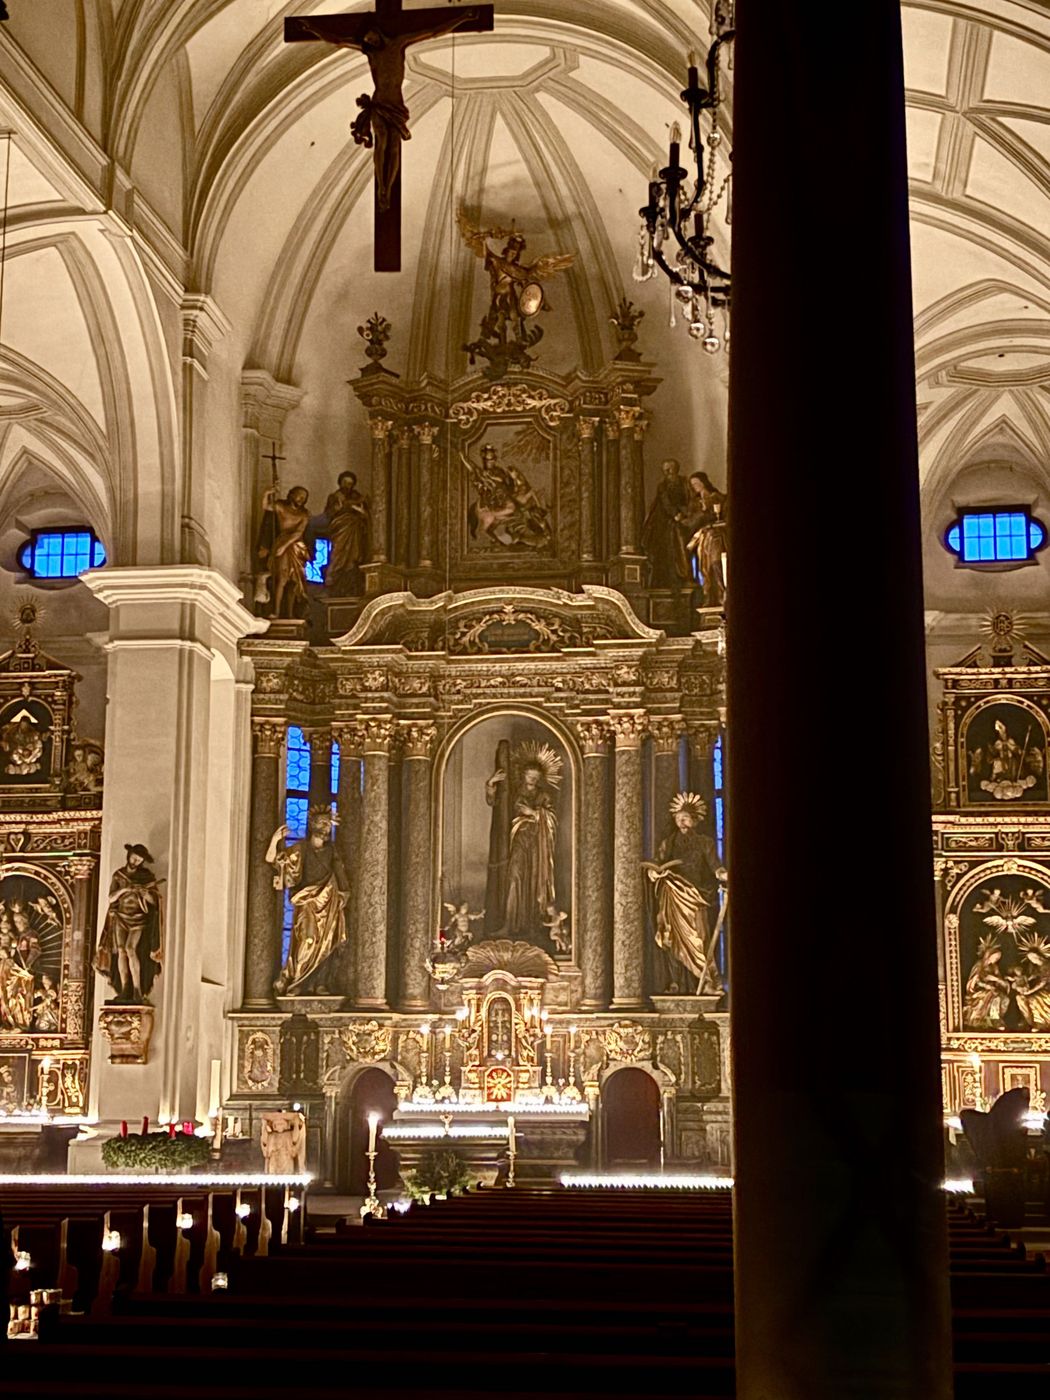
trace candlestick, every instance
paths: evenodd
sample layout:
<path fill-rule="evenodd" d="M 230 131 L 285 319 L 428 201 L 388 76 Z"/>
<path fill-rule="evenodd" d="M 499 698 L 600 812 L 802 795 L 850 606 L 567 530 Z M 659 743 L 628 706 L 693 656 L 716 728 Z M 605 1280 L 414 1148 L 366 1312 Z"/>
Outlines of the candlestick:
<path fill-rule="evenodd" d="M 515 1116 L 508 1115 L 507 1123 L 508 1129 L 508 1169 L 507 1186 L 512 1188 L 515 1184 L 516 1138 Z"/>
<path fill-rule="evenodd" d="M 429 1038 L 431 1030 L 429 1023 L 425 1023 L 420 1026 L 420 1034 L 422 1038 L 421 1055 L 421 1081 L 423 1085 L 429 1086 Z"/>
<path fill-rule="evenodd" d="M 377 1180 L 375 1170 L 377 1131 L 381 1116 L 377 1113 L 373 1112 L 368 1115 L 369 1139 L 367 1154 L 369 1166 L 368 1175 L 368 1195 L 360 1210 L 362 1215 L 369 1214 L 375 1216 L 381 1215 L 382 1208 L 376 1194 Z"/>
<path fill-rule="evenodd" d="M 569 1058 L 569 1085 L 574 1088 L 576 1084 L 576 1044 L 577 1026 L 574 1024 L 569 1027 L 570 1033 Z"/>
<path fill-rule="evenodd" d="M 687 59 L 688 67 L 687 88 L 694 89 L 698 87 L 698 57 L 696 51 L 689 51 Z"/>
<path fill-rule="evenodd" d="M 677 122 L 672 125 L 670 135 L 670 146 L 668 166 L 672 174 L 671 179 L 676 178 L 673 173 L 678 170 L 680 159 L 680 149 L 681 129 Z"/>

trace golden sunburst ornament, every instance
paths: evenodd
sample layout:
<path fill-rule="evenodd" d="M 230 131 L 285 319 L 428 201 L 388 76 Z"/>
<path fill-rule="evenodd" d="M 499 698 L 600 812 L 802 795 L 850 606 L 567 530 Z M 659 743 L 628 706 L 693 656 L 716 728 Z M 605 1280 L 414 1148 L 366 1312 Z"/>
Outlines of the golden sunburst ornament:
<path fill-rule="evenodd" d="M 700 821 L 705 817 L 707 810 L 707 805 L 703 798 L 698 794 L 690 792 L 678 792 L 672 799 L 668 809 L 672 817 L 682 811 L 686 811 L 693 815 L 696 821 Z"/>
<path fill-rule="evenodd" d="M 990 652 L 994 655 L 1003 656 L 1012 655 L 1016 645 L 1023 641 L 1029 620 L 1027 616 L 1011 608 L 990 609 L 982 619 L 979 625 L 982 632 L 988 640 Z"/>
<path fill-rule="evenodd" d="M 551 746 L 535 741 L 527 741 L 516 747 L 514 758 L 520 772 L 532 768 L 539 770 L 546 785 L 556 790 L 561 784 L 563 773 L 563 759 Z"/>

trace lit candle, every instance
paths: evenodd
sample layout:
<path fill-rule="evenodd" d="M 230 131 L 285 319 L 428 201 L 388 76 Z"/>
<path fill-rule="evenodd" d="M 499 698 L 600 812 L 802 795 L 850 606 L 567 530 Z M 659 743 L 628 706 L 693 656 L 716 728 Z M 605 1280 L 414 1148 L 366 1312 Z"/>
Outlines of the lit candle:
<path fill-rule="evenodd" d="M 698 86 L 698 57 L 695 51 L 688 52 L 688 69 L 687 88 L 695 88 Z"/>
<path fill-rule="evenodd" d="M 169 1123 L 169 1139 L 174 1139 L 176 1135 L 176 1127 L 175 1123 Z"/>
<path fill-rule="evenodd" d="M 457 1021 L 462 1022 L 469 1016 L 469 1009 L 466 1007 L 460 1007 L 456 1009 L 455 1016 Z"/>
<path fill-rule="evenodd" d="M 570 1050 L 574 1050 L 576 1043 L 577 1026 L 573 1024 L 569 1026 L 570 1038 Z"/>
<path fill-rule="evenodd" d="M 373 1112 L 368 1115 L 369 1139 L 368 1153 L 372 1154 L 376 1152 L 377 1131 L 380 1120 L 380 1114 Z"/>
<path fill-rule="evenodd" d="M 679 168 L 680 152 L 681 128 L 677 122 L 671 126 L 670 139 L 669 168 L 673 171 Z"/>
<path fill-rule="evenodd" d="M 126 1120 L 122 1120 L 120 1126 L 120 1137 L 126 1139 L 128 1135 L 128 1125 Z"/>
<path fill-rule="evenodd" d="M 446 1024 L 443 1029 L 444 1039 L 444 1044 L 445 1054 L 449 1053 L 452 1029 L 450 1024 Z"/>
<path fill-rule="evenodd" d="M 184 1135 L 191 1136 L 193 1133 L 193 1123 L 187 1120 L 182 1123 L 182 1131 Z"/>

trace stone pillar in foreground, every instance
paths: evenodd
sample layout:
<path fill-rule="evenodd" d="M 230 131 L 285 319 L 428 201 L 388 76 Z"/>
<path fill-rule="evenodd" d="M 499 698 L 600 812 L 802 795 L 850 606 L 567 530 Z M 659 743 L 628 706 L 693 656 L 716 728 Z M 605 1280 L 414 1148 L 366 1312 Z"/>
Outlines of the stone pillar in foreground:
<path fill-rule="evenodd" d="M 639 1010 L 645 1005 L 643 870 L 642 776 L 641 747 L 648 721 L 645 710 L 612 712 L 609 721 L 615 738 L 614 879 L 613 890 L 613 1008 L 617 1010 Z"/>
<path fill-rule="evenodd" d="M 833 24 L 801 29 L 791 10 L 770 0 L 740 4 L 734 75 L 734 175 L 728 623 L 728 791 L 735 1178 L 736 1382 L 740 1400 L 947 1400 L 952 1392 L 942 1151 L 920 536 L 900 9 L 896 0 L 836 9 Z M 813 318 L 785 300 L 784 219 L 798 204 L 798 172 L 785 152 L 802 132 L 806 150 L 805 242 Z M 856 537 L 845 521 L 846 481 L 860 484 Z M 827 603 L 837 592 L 847 605 L 832 618 Z"/>

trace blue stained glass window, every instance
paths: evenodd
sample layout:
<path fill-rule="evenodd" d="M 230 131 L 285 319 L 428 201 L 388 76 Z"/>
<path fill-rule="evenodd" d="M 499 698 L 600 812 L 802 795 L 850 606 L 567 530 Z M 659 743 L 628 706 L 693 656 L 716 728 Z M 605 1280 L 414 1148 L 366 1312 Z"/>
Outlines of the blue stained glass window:
<path fill-rule="evenodd" d="M 725 859 L 725 809 L 724 788 L 723 737 L 719 735 L 714 745 L 712 758 L 713 774 L 715 836 L 718 853 L 721 860 Z"/>
<path fill-rule="evenodd" d="M 338 742 L 333 742 L 331 753 L 331 766 L 330 789 L 333 797 L 337 796 L 338 792 L 340 765 L 340 746 Z"/>
<path fill-rule="evenodd" d="M 310 783 L 310 749 L 300 726 L 289 726 L 287 733 L 287 751 L 286 788 L 308 795 Z"/>
<path fill-rule="evenodd" d="M 331 553 L 331 541 L 323 537 L 317 537 L 314 542 L 314 550 L 312 558 L 307 564 L 305 570 L 306 579 L 310 582 L 317 584 L 323 584 L 325 572 L 330 561 Z"/>
<path fill-rule="evenodd" d="M 1026 507 L 1015 507 L 1004 509 L 980 509 L 964 511 L 959 519 L 948 528 L 945 537 L 946 547 L 958 556 L 960 562 L 968 564 L 1027 562 L 1046 540 L 1046 529 L 1040 522 L 1032 519 Z"/>
<path fill-rule="evenodd" d="M 69 530 L 37 531 L 19 552 L 19 563 L 33 576 L 39 578 L 75 578 L 88 569 L 106 564 L 105 548 L 88 527 Z"/>
<path fill-rule="evenodd" d="M 286 762 L 284 818 L 289 843 L 299 840 L 306 836 L 309 806 L 310 750 L 301 726 L 288 726 L 286 738 Z M 284 890 L 282 932 L 282 965 L 287 958 L 290 945 L 293 911 L 289 891 Z"/>

